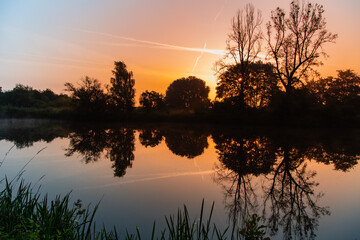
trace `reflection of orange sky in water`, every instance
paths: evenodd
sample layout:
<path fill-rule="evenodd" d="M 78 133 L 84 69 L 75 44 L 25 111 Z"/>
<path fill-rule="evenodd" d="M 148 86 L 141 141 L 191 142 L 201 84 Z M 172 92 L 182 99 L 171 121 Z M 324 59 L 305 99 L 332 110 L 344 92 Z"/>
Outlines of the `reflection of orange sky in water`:
<path fill-rule="evenodd" d="M 137 99 L 144 90 L 153 90 L 164 93 L 169 84 L 176 79 L 192 75 L 204 79 L 211 88 L 210 97 L 214 99 L 216 82 L 213 69 L 214 62 L 222 56 L 213 54 L 210 50 L 223 50 L 230 27 L 230 21 L 238 9 L 246 3 L 228 0 L 169 1 L 155 0 L 150 2 L 141 0 L 131 1 L 109 1 L 87 3 L 49 2 L 45 1 L 41 4 L 35 4 L 31 1 L 21 4 L 14 2 L 0 4 L 0 32 L 1 36 L 0 47 L 0 85 L 5 90 L 13 88 L 17 82 L 42 89 L 49 88 L 59 92 L 63 91 L 65 82 L 78 82 L 80 78 L 86 75 L 97 78 L 104 84 L 108 84 L 113 66 L 113 61 L 123 60 L 134 74 Z M 341 1 L 317 0 L 324 5 L 328 29 L 340 35 L 336 44 L 326 44 L 325 49 L 330 57 L 324 61 L 324 65 L 317 68 L 323 76 L 336 75 L 336 70 L 350 68 L 360 73 L 360 64 L 358 56 L 360 52 L 358 41 L 360 37 L 360 2 L 349 0 Z M 257 0 L 251 2 L 262 11 L 265 25 L 269 18 L 270 11 L 279 6 L 288 11 L 290 1 L 271 1 Z M 207 52 L 200 53 L 206 45 Z"/>
<path fill-rule="evenodd" d="M 221 187 L 219 183 L 213 182 L 216 178 L 215 170 L 222 165 L 218 160 L 218 154 L 216 149 L 216 145 L 210 136 L 208 138 L 208 146 L 204 151 L 204 153 L 192 159 L 175 155 L 168 147 L 163 139 L 161 143 L 155 147 L 146 147 L 140 144 L 138 130 L 135 133 L 135 158 L 132 167 L 128 167 L 124 176 L 120 178 L 113 177 L 113 163 L 107 159 L 103 159 L 98 162 L 87 164 L 85 168 L 92 168 L 100 178 L 84 189 L 99 189 L 107 188 L 117 190 L 122 189 L 122 186 L 132 186 L 136 187 L 145 184 L 153 187 L 162 186 L 161 190 L 163 194 L 177 190 L 179 194 L 190 199 L 193 193 L 190 189 L 197 188 L 192 185 L 202 185 L 201 189 L 209 194 L 215 194 L 219 189 L 213 186 Z M 319 163 L 314 160 L 305 160 L 298 168 L 299 171 L 305 163 L 307 166 L 307 172 L 316 172 L 315 177 L 308 180 L 320 183 L 313 189 L 315 194 L 324 193 L 325 195 L 320 202 L 322 206 L 331 206 L 331 209 L 339 209 L 346 210 L 348 206 L 356 206 L 358 199 L 360 199 L 360 192 L 344 186 L 352 186 L 354 182 L 358 181 L 360 174 L 360 169 L 358 164 L 351 168 L 346 172 L 335 170 L 333 164 L 327 165 L 323 163 Z M 270 175 L 265 176 L 261 173 L 258 178 L 249 173 L 252 185 L 261 200 L 264 193 L 261 187 L 271 185 L 271 180 Z M 84 170 L 84 162 L 78 161 L 73 163 L 72 168 L 78 169 L 79 173 Z M 281 155 L 277 160 L 275 167 L 284 159 Z M 230 182 L 220 182 L 225 186 L 229 186 Z M 223 198 L 218 196 L 217 203 Z M 345 200 L 342 196 L 347 196 Z M 334 212 L 336 215 L 340 212 Z"/>
<path fill-rule="evenodd" d="M 86 202 L 95 203 L 102 198 L 98 214 L 101 215 L 105 209 L 110 208 L 105 215 L 115 215 L 115 224 L 122 222 L 118 219 L 126 213 L 126 222 L 131 221 L 128 216 L 132 216 L 137 221 L 141 221 L 142 214 L 150 212 L 151 217 L 149 221 L 151 225 L 156 217 L 163 219 L 164 215 L 172 214 L 185 203 L 194 217 L 199 211 L 201 200 L 205 198 L 207 211 L 213 200 L 216 204 L 214 216 L 215 220 L 221 214 L 226 215 L 228 210 L 224 208 L 224 190 L 220 184 L 214 182 L 214 174 L 215 164 L 219 164 L 218 157 L 212 137 L 208 137 L 209 147 L 205 149 L 203 154 L 192 159 L 175 155 L 168 149 L 164 140 L 156 148 L 144 147 L 139 141 L 139 132 L 135 130 L 135 158 L 131 167 L 126 168 L 126 173 L 122 178 L 114 177 L 113 162 L 104 156 L 98 161 L 85 164 L 78 154 L 64 158 L 65 149 L 69 148 L 69 139 L 63 138 L 57 138 L 49 143 L 42 141 L 37 142 L 29 148 L 17 149 L 12 149 L 0 171 L 0 176 L 16 174 L 23 165 L 43 147 L 48 147 L 39 154 L 35 158 L 26 168 L 25 177 L 33 179 L 34 184 L 43 174 L 47 174 L 41 182 L 42 190 L 48 190 L 58 193 L 66 193 L 72 188 L 74 194 L 84 193 L 81 198 Z M 314 194 L 325 193 L 317 204 L 330 207 L 331 216 L 323 216 L 320 220 L 318 239 L 340 239 L 344 231 L 356 231 L 356 224 L 359 214 L 358 204 L 360 197 L 360 192 L 355 183 L 359 182 L 360 168 L 358 164 L 346 172 L 332 170 L 335 166 L 306 160 L 307 170 L 318 172 L 312 180 L 319 182 L 319 186 L 315 187 Z M 259 203 L 261 208 L 263 190 L 261 183 L 269 184 L 271 179 L 265 179 L 263 175 L 258 178 L 251 176 L 251 183 L 259 195 Z M 11 141 L 2 140 L 0 145 L 2 154 L 8 151 L 13 144 Z M 129 215 L 127 211 L 134 211 L 134 215 Z M 71 199 L 78 199 L 76 195 Z M 337 219 L 343 219 L 340 223 Z"/>

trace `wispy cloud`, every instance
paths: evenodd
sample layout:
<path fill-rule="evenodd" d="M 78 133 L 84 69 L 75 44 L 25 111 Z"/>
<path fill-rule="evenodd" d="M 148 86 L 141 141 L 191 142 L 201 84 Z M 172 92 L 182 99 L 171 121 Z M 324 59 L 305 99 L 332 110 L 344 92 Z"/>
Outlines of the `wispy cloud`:
<path fill-rule="evenodd" d="M 29 53 L 21 53 L 20 56 L 25 56 L 38 59 L 45 60 L 46 62 L 53 61 L 64 63 L 65 62 L 73 65 L 74 63 L 76 64 L 80 64 L 83 66 L 88 66 L 89 64 L 101 66 L 106 67 L 106 65 L 100 62 L 90 60 L 86 60 L 71 58 L 60 57 L 54 56 L 44 55 Z"/>
<path fill-rule="evenodd" d="M 18 59 L 0 58 L 0 62 L 14 63 L 17 64 L 37 65 L 42 66 L 53 66 L 70 68 L 83 69 L 88 69 L 89 67 L 85 65 L 76 64 L 69 62 L 71 63 L 61 62 L 63 63 L 49 61 L 45 59 L 41 60 L 36 60 Z M 103 71 L 108 69 L 105 67 L 92 67 L 93 70 Z"/>
<path fill-rule="evenodd" d="M 172 50 L 186 51 L 195 52 L 202 52 L 217 55 L 223 55 L 225 54 L 224 50 L 214 49 L 207 49 L 197 48 L 187 47 L 169 44 L 152 41 L 144 40 L 128 37 L 120 36 L 112 34 L 100 32 L 81 29 L 72 29 L 74 30 L 86 33 L 91 34 L 107 37 L 124 40 L 144 44 L 145 46 L 152 47 L 157 47 Z"/>

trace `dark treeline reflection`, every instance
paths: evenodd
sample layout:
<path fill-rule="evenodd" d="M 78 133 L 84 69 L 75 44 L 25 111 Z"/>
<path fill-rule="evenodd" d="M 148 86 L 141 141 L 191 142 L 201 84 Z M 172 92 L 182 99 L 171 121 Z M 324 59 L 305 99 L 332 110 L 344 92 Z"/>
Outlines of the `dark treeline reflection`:
<path fill-rule="evenodd" d="M 332 166 L 335 171 L 349 172 L 358 163 L 360 156 L 360 135 L 357 130 L 338 130 L 334 129 L 312 130 L 281 129 L 271 130 L 251 130 L 202 126 L 201 127 L 166 125 L 154 128 L 150 127 L 129 127 L 96 125 L 88 126 L 77 126 L 52 122 L 26 121 L 2 121 L 0 128 L 0 140 L 12 141 L 18 148 L 29 147 L 35 142 L 40 141 L 50 142 L 58 137 L 70 139 L 69 145 L 65 150 L 65 156 L 79 156 L 86 164 L 96 162 L 102 157 L 111 161 L 115 177 L 123 177 L 126 173 L 126 169 L 132 166 L 135 159 L 135 135 L 142 146 L 152 148 L 164 143 L 171 152 L 177 155 L 191 159 L 202 155 L 209 145 L 208 141 L 210 135 L 214 142 L 218 161 L 215 165 L 214 181 L 223 188 L 225 207 L 231 221 L 240 222 L 255 213 L 262 217 L 271 234 L 283 233 L 285 239 L 298 238 L 314 238 L 321 217 L 330 213 L 330 209 L 322 205 L 320 201 L 323 195 L 317 188 L 316 171 L 310 167 L 313 162 Z"/>
<path fill-rule="evenodd" d="M 296 236 L 300 239 L 314 239 L 321 216 L 330 214 L 330 210 L 319 203 L 323 194 L 317 190 L 316 172 L 308 166 L 310 161 L 314 161 L 333 165 L 335 170 L 348 171 L 358 163 L 360 152 L 358 134 L 335 133 L 331 134 L 326 133 L 308 132 L 299 133 L 285 132 L 273 134 L 269 133 L 253 134 L 238 132 L 212 134 L 216 147 L 219 163 L 216 167 L 216 172 L 213 179 L 224 188 L 225 206 L 229 214 L 230 220 L 240 222 L 255 213 L 262 217 L 271 234 L 277 234 L 280 228 L 285 239 L 291 239 Z"/>
<path fill-rule="evenodd" d="M 149 128 L 143 129 L 139 129 L 139 140 L 142 145 L 146 147 L 154 147 L 161 143 L 164 138 L 166 145 L 170 151 L 176 155 L 189 158 L 189 159 L 194 158 L 201 155 L 208 146 L 208 139 L 209 133 L 200 129 L 194 129 L 172 128 L 167 127 L 160 129 L 153 129 Z"/>
<path fill-rule="evenodd" d="M 252 177 L 261 175 L 262 174 L 269 174 L 272 170 L 276 160 L 276 155 L 272 148 L 271 143 L 266 137 L 255 137 L 257 136 L 248 137 L 236 136 L 232 137 L 221 134 L 216 135 L 212 135 L 215 143 L 219 161 L 220 162 L 216 167 L 215 181 L 223 186 L 225 194 L 225 207 L 228 209 L 230 217 L 233 221 L 236 221 L 238 217 L 245 219 L 256 211 L 258 204 L 254 186 L 253 187 Z"/>
<path fill-rule="evenodd" d="M 56 138 L 64 138 L 68 136 L 71 130 L 69 129 L 67 124 L 59 121 L 54 122 L 50 122 L 45 120 L 21 120 L 15 119 L 13 120 L 0 120 L 0 140 L 4 140 L 11 141 L 18 148 L 23 148 L 30 147 L 36 142 L 43 141 L 48 143 L 52 141 Z"/>
<path fill-rule="evenodd" d="M 275 234 L 281 225 L 285 239 L 291 239 L 293 235 L 299 236 L 301 238 L 305 237 L 312 239 L 316 236 L 315 231 L 317 228 L 320 217 L 329 213 L 328 209 L 324 206 L 319 206 L 318 201 L 323 194 L 317 192 L 315 187 L 319 184 L 313 179 L 317 172 L 309 170 L 305 161 L 306 157 L 304 150 L 285 141 L 282 145 L 276 145 L 277 149 L 276 153 L 278 157 L 278 162 L 274 165 L 274 169 L 267 177 L 269 181 L 264 188 L 265 197 L 263 207 L 264 216 L 267 221 L 267 226 L 270 227 L 271 233 Z"/>
<path fill-rule="evenodd" d="M 186 130 L 182 129 L 168 129 L 164 131 L 165 141 L 167 146 L 171 152 L 177 155 L 189 158 L 194 158 L 201 155 L 208 146 L 208 141 L 207 139 L 209 135 L 205 133 L 187 129 Z"/>
<path fill-rule="evenodd" d="M 160 144 L 163 139 L 163 136 L 160 130 L 156 129 L 143 129 L 139 130 L 139 140 L 142 145 L 146 147 L 155 147 L 159 144 Z"/>
<path fill-rule="evenodd" d="M 66 156 L 71 156 L 75 153 L 80 154 L 85 162 L 86 163 L 98 161 L 102 155 L 109 159 L 113 163 L 112 167 L 114 168 L 114 176 L 119 177 L 124 176 L 128 167 L 131 168 L 134 160 L 135 140 L 134 130 L 127 128 L 118 128 L 114 129 L 94 128 L 90 129 L 85 128 L 69 134 L 70 144 L 66 151 Z"/>

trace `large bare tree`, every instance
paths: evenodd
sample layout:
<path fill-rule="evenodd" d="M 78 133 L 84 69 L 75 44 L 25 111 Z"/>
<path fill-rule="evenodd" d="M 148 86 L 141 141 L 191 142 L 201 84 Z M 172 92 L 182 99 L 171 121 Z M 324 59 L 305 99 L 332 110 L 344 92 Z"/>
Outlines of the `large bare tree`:
<path fill-rule="evenodd" d="M 244 67 L 250 62 L 255 62 L 261 49 L 261 36 L 262 38 L 261 30 L 262 16 L 260 11 L 255 12 L 255 7 L 251 4 L 247 4 L 243 10 L 238 10 L 237 14 L 232 20 L 231 28 L 231 32 L 228 36 L 227 45 L 227 49 L 228 53 L 233 59 L 235 63 L 244 65 Z"/>
<path fill-rule="evenodd" d="M 289 93 L 295 88 L 303 84 L 303 79 L 308 73 L 312 71 L 314 67 L 322 64 L 320 57 L 322 56 L 326 57 L 327 55 L 323 48 L 324 44 L 336 41 L 337 35 L 329 32 L 326 28 L 326 22 L 323 16 L 324 10 L 322 5 L 304 2 L 300 5 L 299 1 L 295 0 L 290 3 L 290 11 L 287 16 L 283 9 L 278 8 L 271 13 L 271 19 L 267 25 L 267 43 L 269 51 L 268 55 L 275 65 L 278 77 L 287 93 Z"/>
<path fill-rule="evenodd" d="M 236 88 L 235 88 L 239 96 L 241 104 L 244 104 L 244 94 L 245 88 L 249 80 L 248 75 L 248 65 L 257 61 L 258 55 L 261 49 L 261 44 L 262 34 L 261 30 L 262 16 L 260 11 L 255 11 L 253 4 L 247 4 L 243 10 L 239 10 L 236 15 L 232 20 L 231 25 L 231 31 L 228 36 L 226 44 L 226 53 L 225 57 L 216 63 L 216 69 L 219 75 L 222 74 L 232 66 L 237 65 L 239 66 L 239 71 L 238 75 L 240 75 L 235 82 Z"/>

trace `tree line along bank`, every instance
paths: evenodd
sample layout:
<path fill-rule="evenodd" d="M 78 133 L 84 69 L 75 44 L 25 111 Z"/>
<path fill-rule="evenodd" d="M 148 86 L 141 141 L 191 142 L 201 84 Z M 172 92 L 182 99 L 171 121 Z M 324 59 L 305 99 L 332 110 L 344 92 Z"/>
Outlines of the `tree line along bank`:
<path fill-rule="evenodd" d="M 360 117 L 360 76 L 352 70 L 339 70 L 337 77 L 317 78 L 315 67 L 322 64 L 321 57 L 327 55 L 323 48 L 326 44 L 335 42 L 337 35 L 327 31 L 323 5 L 295 1 L 291 1 L 289 13 L 282 9 L 278 8 L 271 12 L 271 19 L 266 25 L 266 31 L 261 30 L 262 16 L 260 11 L 256 11 L 253 5 L 248 4 L 234 16 L 226 45 L 226 55 L 215 63 L 217 82 L 215 100 L 211 101 L 208 96 L 210 90 L 204 81 L 193 76 L 177 79 L 171 83 L 164 94 L 149 90 L 140 94 L 139 107 L 135 107 L 135 79 L 123 61 L 115 61 L 110 84 L 103 88 L 98 80 L 87 76 L 81 80 L 79 84 L 65 83 L 67 94 L 58 95 L 48 89 L 43 91 L 36 90 L 28 86 L 18 85 L 12 90 L 0 93 L 1 117 L 46 117 L 75 119 L 115 119 L 180 120 L 195 120 L 227 122 L 232 120 L 250 122 L 290 124 L 304 122 L 314 122 L 319 126 L 330 120 L 335 124 L 345 122 L 357 123 Z M 259 57 L 264 44 L 267 58 Z"/>

